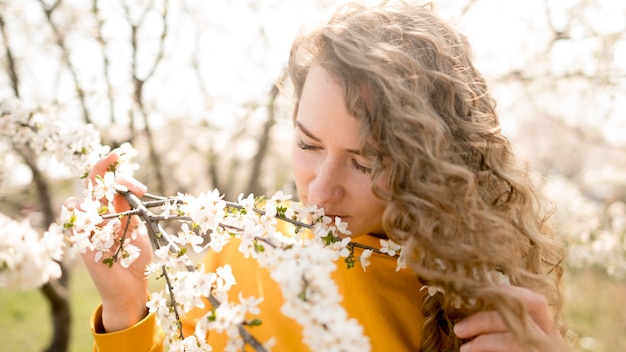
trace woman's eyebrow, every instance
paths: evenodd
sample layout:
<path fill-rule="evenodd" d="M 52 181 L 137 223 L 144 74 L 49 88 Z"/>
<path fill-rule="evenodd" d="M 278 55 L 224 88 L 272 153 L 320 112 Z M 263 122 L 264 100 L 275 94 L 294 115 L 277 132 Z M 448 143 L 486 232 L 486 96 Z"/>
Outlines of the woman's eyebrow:
<path fill-rule="evenodd" d="M 296 120 L 296 124 L 299 129 L 307 136 L 312 139 L 318 142 L 320 142 L 320 139 L 317 137 L 311 132 L 306 128 L 305 128 L 301 122 L 297 121 Z"/>
<path fill-rule="evenodd" d="M 296 121 L 296 126 L 308 137 L 314 140 L 314 141 L 321 142 L 321 140 L 317 137 L 303 125 L 300 121 Z M 351 153 L 357 155 L 361 155 L 360 151 L 356 149 L 346 149 L 346 152 Z"/>

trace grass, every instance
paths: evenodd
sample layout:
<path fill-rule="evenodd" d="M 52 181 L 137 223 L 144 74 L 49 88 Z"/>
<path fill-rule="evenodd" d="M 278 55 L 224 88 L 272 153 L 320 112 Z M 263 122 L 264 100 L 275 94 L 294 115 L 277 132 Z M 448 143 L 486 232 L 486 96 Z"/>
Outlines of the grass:
<path fill-rule="evenodd" d="M 17 352 L 43 351 L 49 344 L 52 332 L 48 303 L 42 293 L 38 290 L 27 290 L 23 291 L 0 289 L 0 341 L 2 341 L 2 351 Z M 92 339 L 89 329 L 89 319 L 92 312 L 99 300 L 96 290 L 89 277 L 82 263 L 74 268 L 70 283 L 70 289 L 72 309 L 72 323 L 70 351 L 75 352 L 92 351 Z"/>
<path fill-rule="evenodd" d="M 626 298 L 626 282 L 615 281 L 608 278 L 603 274 L 596 271 L 588 270 L 570 274 L 567 280 L 565 313 L 569 327 L 577 333 L 580 341 L 579 351 L 609 352 L 620 351 L 626 351 L 626 306 L 624 302 Z"/>
<path fill-rule="evenodd" d="M 623 302 L 626 298 L 626 282 L 614 281 L 595 271 L 589 270 L 569 274 L 566 286 L 566 305 L 565 314 L 570 328 L 580 336 L 580 346 L 573 351 L 590 351 L 599 352 L 626 351 L 626 306 Z M 17 352 L 43 351 L 48 344 L 51 336 L 51 327 L 47 302 L 39 290 L 15 291 L 0 289 L 0 341 L 2 341 L 2 351 Z M 74 268 L 71 283 L 71 293 L 73 313 L 72 338 L 70 348 L 71 352 L 91 351 L 92 339 L 89 329 L 89 318 L 99 299 L 96 290 L 81 263 Z"/>
<path fill-rule="evenodd" d="M 15 352 L 20 351 L 42 351 L 50 338 L 51 332 L 50 326 L 47 322 L 48 316 L 48 308 L 41 293 L 35 290 L 25 291 L 8 291 L 2 290 L 0 293 L 0 339 L 3 343 L 3 348 L 7 351 Z"/>

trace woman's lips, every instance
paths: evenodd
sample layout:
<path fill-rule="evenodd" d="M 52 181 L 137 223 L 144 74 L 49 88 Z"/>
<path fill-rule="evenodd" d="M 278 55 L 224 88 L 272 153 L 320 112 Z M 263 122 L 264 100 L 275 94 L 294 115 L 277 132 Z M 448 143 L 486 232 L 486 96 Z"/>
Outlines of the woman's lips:
<path fill-rule="evenodd" d="M 350 216 L 344 215 L 329 214 L 325 214 L 325 216 L 327 216 L 333 219 L 337 217 L 339 217 L 342 221 L 346 221 L 344 220 Z"/>

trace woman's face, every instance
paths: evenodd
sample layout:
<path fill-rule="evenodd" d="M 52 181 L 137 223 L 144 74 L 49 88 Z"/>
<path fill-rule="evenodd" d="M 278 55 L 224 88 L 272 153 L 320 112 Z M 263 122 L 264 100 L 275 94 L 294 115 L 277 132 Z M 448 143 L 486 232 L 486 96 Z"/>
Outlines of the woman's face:
<path fill-rule="evenodd" d="M 370 162 L 358 153 L 360 121 L 349 114 L 345 106 L 342 89 L 338 82 L 334 80 L 324 68 L 315 64 L 309 70 L 304 86 L 297 113 L 294 140 L 292 148 L 292 165 L 299 197 L 305 205 L 315 205 L 324 208 L 326 215 L 333 217 L 337 216 L 348 223 L 348 227 L 354 236 L 370 233 L 382 234 L 382 215 L 386 205 L 371 192 Z"/>

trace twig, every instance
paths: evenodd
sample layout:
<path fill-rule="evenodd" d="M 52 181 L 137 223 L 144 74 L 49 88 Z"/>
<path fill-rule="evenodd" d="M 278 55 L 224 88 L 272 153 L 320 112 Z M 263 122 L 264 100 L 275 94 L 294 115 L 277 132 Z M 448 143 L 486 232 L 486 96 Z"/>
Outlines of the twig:
<path fill-rule="evenodd" d="M 98 7 L 98 0 L 92 0 L 92 11 L 96 21 L 97 25 L 96 39 L 101 48 L 103 60 L 103 71 L 105 79 L 107 90 L 107 95 L 110 117 L 110 121 L 113 125 L 116 122 L 115 113 L 113 87 L 111 79 L 110 64 L 109 57 L 106 50 L 107 48 L 107 43 L 104 38 L 103 33 L 104 21 L 100 15 Z"/>
<path fill-rule="evenodd" d="M 55 40 L 57 45 L 61 51 L 61 58 L 63 62 L 67 67 L 69 71 L 75 86 L 75 90 L 80 102 L 84 120 L 86 124 L 92 124 L 92 123 L 89 111 L 87 107 L 86 99 L 86 95 L 80 83 L 77 71 L 70 59 L 70 53 L 65 41 L 65 38 L 56 24 L 52 19 L 52 16 L 54 12 L 61 3 L 60 0 L 49 6 L 42 0 L 39 1 L 46 16 L 47 21 L 55 37 Z"/>
<path fill-rule="evenodd" d="M 134 213 L 142 219 L 147 226 L 149 235 L 155 248 L 160 248 L 160 244 L 158 240 L 158 235 L 162 236 L 169 243 L 171 252 L 180 254 L 182 252 L 166 231 L 160 226 L 159 221 L 162 217 L 157 216 L 150 212 L 137 196 L 120 186 L 116 191 L 123 195 L 129 204 L 134 210 Z M 244 328 L 243 324 L 238 324 L 237 328 L 244 342 L 252 347 L 259 352 L 265 352 L 267 351 L 261 343 Z M 173 291 L 174 291 L 167 272 L 166 268 L 162 266 L 162 272 L 169 289 L 171 303 L 177 322 L 181 321 L 179 313 L 176 307 L 176 300 Z M 213 307 L 216 308 L 222 303 L 211 293 L 207 298 Z M 184 265 L 188 271 L 193 272 L 197 270 L 195 266 L 191 265 Z M 183 340 L 184 336 L 181 328 L 180 331 L 180 338 Z M 171 218 L 179 219 L 183 217 L 173 217 Z M 166 198 L 162 202 L 168 201 Z"/>

